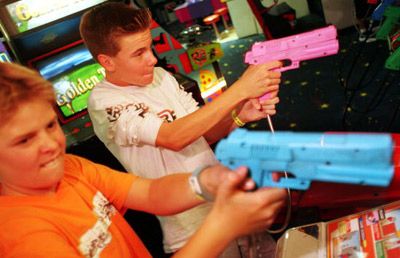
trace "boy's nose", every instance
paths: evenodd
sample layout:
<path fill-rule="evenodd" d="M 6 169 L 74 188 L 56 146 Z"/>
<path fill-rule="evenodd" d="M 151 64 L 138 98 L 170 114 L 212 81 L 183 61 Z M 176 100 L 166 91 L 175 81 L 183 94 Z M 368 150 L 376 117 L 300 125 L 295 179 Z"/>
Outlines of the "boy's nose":
<path fill-rule="evenodd" d="M 153 66 L 154 65 L 157 63 L 157 59 L 153 53 L 151 52 L 149 56 L 149 58 L 148 63 Z"/>
<path fill-rule="evenodd" d="M 46 152 L 53 151 L 58 148 L 58 142 L 55 136 L 51 134 L 47 133 L 43 133 L 41 136 L 41 140 L 40 144 L 41 151 L 45 153 Z"/>

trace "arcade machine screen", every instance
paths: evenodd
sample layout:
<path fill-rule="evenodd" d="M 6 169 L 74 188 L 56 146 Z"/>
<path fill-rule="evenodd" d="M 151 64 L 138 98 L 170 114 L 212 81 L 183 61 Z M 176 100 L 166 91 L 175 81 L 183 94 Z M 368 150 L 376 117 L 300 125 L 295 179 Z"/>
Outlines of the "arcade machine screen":
<path fill-rule="evenodd" d="M 87 114 L 87 101 L 90 93 L 94 86 L 104 78 L 104 70 L 92 57 L 90 53 L 81 41 L 79 41 L 29 61 L 28 64 L 38 70 L 43 77 L 52 82 L 56 94 L 57 108 L 59 119 L 67 136 L 68 143 L 72 144 L 90 137 L 92 134 L 92 130 L 90 120 Z M 68 138 L 70 135 L 71 139 Z"/>
<path fill-rule="evenodd" d="M 28 31 L 35 28 L 48 24 L 52 22 L 76 13 L 106 1 L 107 0 L 66 0 L 48 1 L 26 0 L 9 0 L 7 1 L 2 1 L 7 3 L 5 6 L 8 14 L 5 18 L 5 24 L 8 29 L 6 30 L 10 32 L 11 36 Z"/>

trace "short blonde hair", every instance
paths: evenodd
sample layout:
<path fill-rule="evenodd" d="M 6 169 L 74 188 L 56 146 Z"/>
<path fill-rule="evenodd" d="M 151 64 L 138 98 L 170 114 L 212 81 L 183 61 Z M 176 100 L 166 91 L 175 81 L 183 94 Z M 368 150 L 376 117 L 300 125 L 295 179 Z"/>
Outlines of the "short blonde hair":
<path fill-rule="evenodd" d="M 6 122 L 13 115 L 20 104 L 27 103 L 31 101 L 40 99 L 48 102 L 55 106 L 55 94 L 51 83 L 40 76 L 38 72 L 18 64 L 12 63 L 4 63 L 0 62 L 0 112 L 2 115 L 2 122 Z"/>
<path fill-rule="evenodd" d="M 82 15 L 80 26 L 80 33 L 83 41 L 96 61 L 99 54 L 105 54 L 111 56 L 117 55 L 120 50 L 118 39 L 121 37 L 144 31 L 150 28 L 152 19 L 150 10 L 146 8 L 136 9 L 125 4 L 113 2 L 107 2 L 91 9 Z"/>

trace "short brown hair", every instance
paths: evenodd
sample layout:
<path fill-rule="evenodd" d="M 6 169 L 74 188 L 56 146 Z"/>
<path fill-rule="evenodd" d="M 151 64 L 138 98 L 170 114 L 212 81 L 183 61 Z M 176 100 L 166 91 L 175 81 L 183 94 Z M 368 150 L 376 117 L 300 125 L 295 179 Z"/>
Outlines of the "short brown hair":
<path fill-rule="evenodd" d="M 4 63 L 0 62 L 0 111 L 2 118 L 2 122 L 7 121 L 14 114 L 14 110 L 21 104 L 40 99 L 48 102 L 55 106 L 55 94 L 51 83 L 40 76 L 38 72 L 14 63 Z"/>
<path fill-rule="evenodd" d="M 88 11 L 82 16 L 80 26 L 80 34 L 93 57 L 97 60 L 97 56 L 100 54 L 105 54 L 111 56 L 115 56 L 120 50 L 117 39 L 122 36 L 144 31 L 150 28 L 151 22 L 152 20 L 150 11 L 146 8 L 140 9 L 135 9 L 123 3 L 109 2 L 95 7 Z"/>

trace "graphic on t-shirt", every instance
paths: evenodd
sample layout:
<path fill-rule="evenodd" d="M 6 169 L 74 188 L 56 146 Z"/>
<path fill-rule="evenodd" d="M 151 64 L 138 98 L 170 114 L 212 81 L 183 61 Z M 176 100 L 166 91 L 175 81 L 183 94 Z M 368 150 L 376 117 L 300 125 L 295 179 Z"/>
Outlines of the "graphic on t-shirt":
<path fill-rule="evenodd" d="M 131 110 L 135 112 L 138 112 L 138 116 L 143 117 L 144 119 L 144 114 L 148 112 L 149 108 L 143 103 L 130 103 L 126 105 L 124 105 L 120 104 L 115 106 L 108 107 L 105 109 L 108 116 L 108 120 L 111 122 L 118 120 L 124 110 Z"/>
<path fill-rule="evenodd" d="M 120 104 L 120 105 L 113 106 L 106 108 L 106 112 L 108 116 L 108 120 L 111 122 L 114 122 L 119 119 L 119 118 L 124 110 L 128 110 L 130 111 L 137 112 L 137 115 L 143 118 L 144 118 L 145 114 L 149 111 L 149 107 L 146 104 L 142 103 L 129 103 L 131 104 L 124 105 Z M 166 121 L 167 122 L 171 122 L 175 120 L 177 118 L 174 110 L 169 109 L 165 109 L 163 110 L 157 114 L 158 117 Z"/>
<path fill-rule="evenodd" d="M 175 112 L 174 111 L 169 109 L 166 109 L 162 111 L 157 114 L 158 116 L 159 117 L 167 122 L 171 122 L 175 120 L 176 118 Z"/>
<path fill-rule="evenodd" d="M 79 249 L 85 257 L 96 258 L 94 257 L 99 257 L 104 248 L 111 242 L 112 236 L 108 229 L 111 224 L 111 220 L 112 216 L 116 213 L 116 209 L 107 199 L 101 192 L 97 192 L 93 198 L 93 213 L 97 219 L 97 220 L 93 227 L 84 233 L 80 239 Z"/>

